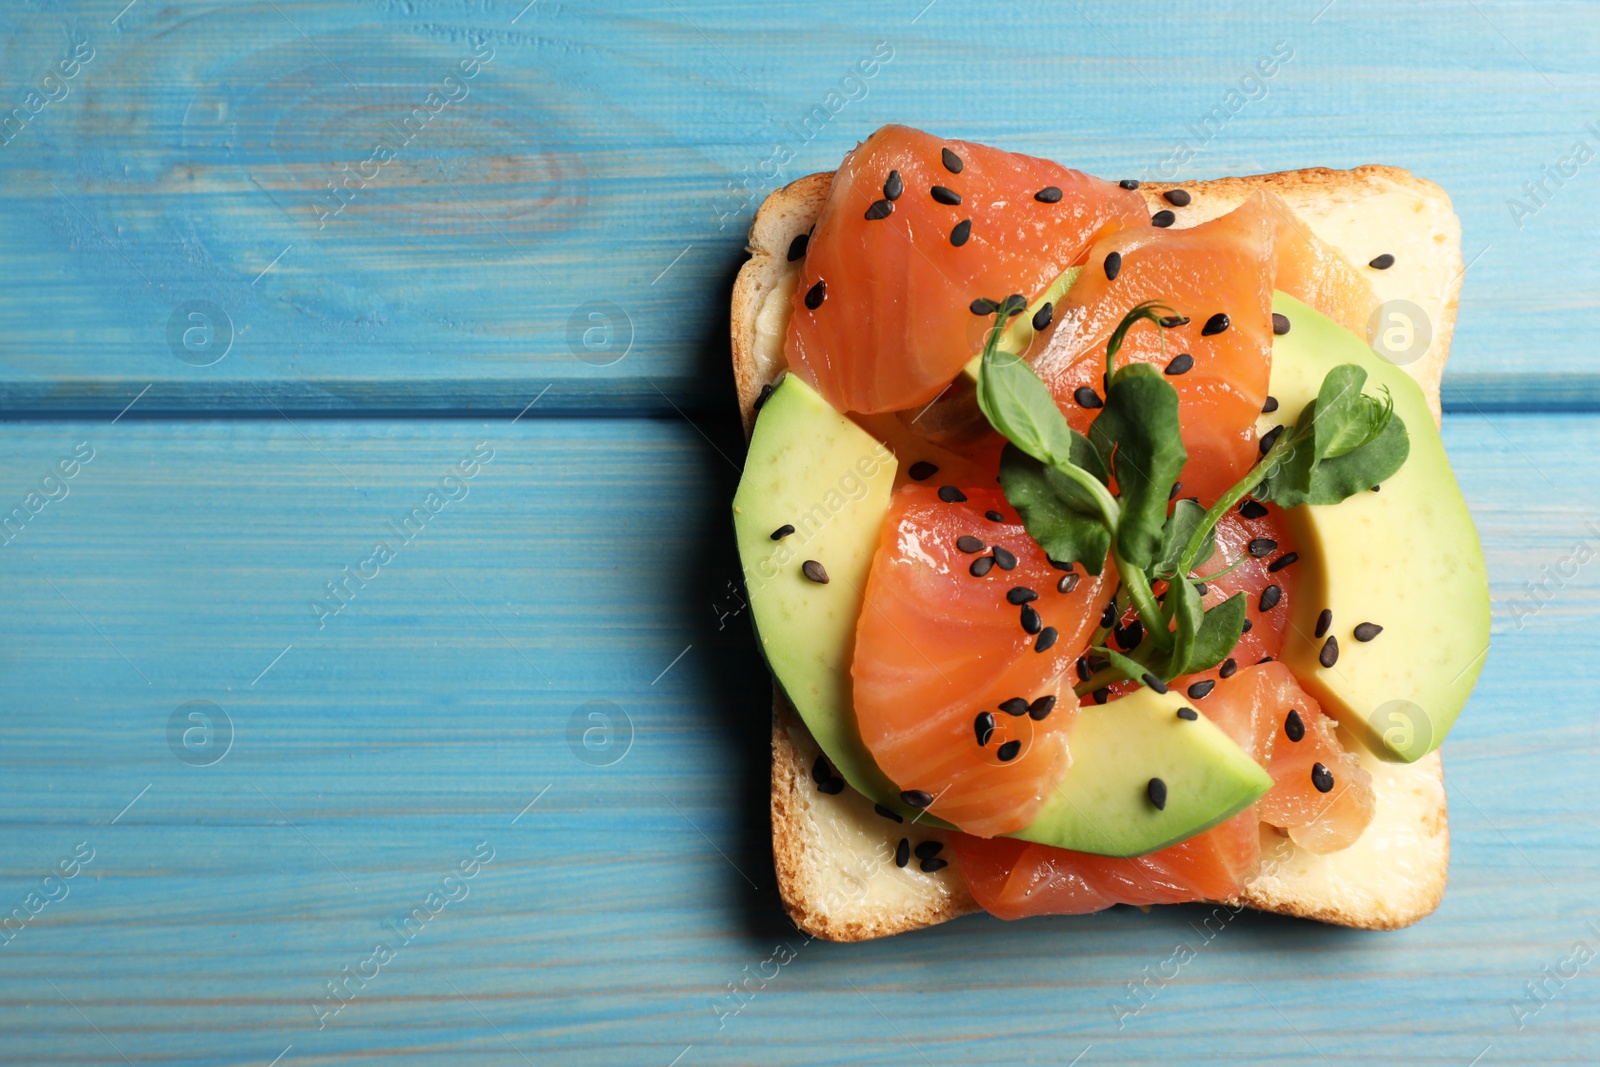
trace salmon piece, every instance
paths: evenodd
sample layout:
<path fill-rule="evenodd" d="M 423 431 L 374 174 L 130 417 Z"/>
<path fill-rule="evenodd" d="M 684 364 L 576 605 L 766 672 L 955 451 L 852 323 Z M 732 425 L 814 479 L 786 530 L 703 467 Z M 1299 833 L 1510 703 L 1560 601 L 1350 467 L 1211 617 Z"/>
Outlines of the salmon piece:
<path fill-rule="evenodd" d="M 909 483 L 894 493 L 868 579 L 852 665 L 854 704 L 861 737 L 878 765 L 901 789 L 930 798 L 929 812 L 971 833 L 985 837 L 1016 830 L 1029 823 L 1070 764 L 1068 736 L 1077 711 L 1071 669 L 1086 640 L 1112 569 L 1099 577 L 1056 569 L 1027 533 L 999 490 Z M 987 730 L 978 721 L 985 714 L 992 724 Z"/>
<path fill-rule="evenodd" d="M 1265 715 L 1274 733 L 1267 766 L 1275 784 L 1256 806 L 1262 822 L 1286 830 L 1297 845 L 1319 854 L 1337 851 L 1355 843 L 1370 822 L 1375 811 L 1375 797 L 1370 776 L 1360 765 L 1358 759 L 1339 742 L 1335 724 L 1299 686 L 1286 666 L 1276 662 L 1248 668 L 1221 684 L 1204 706 L 1210 715 L 1227 706 L 1249 706 L 1257 716 Z"/>
<path fill-rule="evenodd" d="M 892 125 L 883 127 L 849 153 L 835 175 L 826 204 L 806 247 L 785 342 L 787 363 L 840 412 L 874 413 L 919 408 L 934 399 L 982 347 L 993 315 L 976 315 L 968 308 L 976 298 L 1001 300 L 1011 293 L 1034 294 L 1084 256 L 1092 242 L 1113 229 L 1149 223 L 1139 194 L 1048 161 Z"/>

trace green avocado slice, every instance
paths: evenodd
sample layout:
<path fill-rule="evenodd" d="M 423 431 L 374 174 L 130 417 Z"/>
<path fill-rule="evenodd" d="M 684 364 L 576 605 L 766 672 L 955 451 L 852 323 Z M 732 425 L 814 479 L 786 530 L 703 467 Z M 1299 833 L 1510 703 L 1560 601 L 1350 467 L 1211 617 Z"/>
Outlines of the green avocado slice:
<path fill-rule="evenodd" d="M 824 752 L 847 782 L 868 796 L 903 813 L 914 811 L 899 801 L 898 790 L 876 765 L 861 739 L 853 710 L 850 664 L 868 575 L 899 465 L 887 447 L 839 413 L 794 374 L 788 374 L 760 409 L 733 506 L 736 539 L 757 638 L 774 676 Z M 807 578 L 802 568 L 808 559 L 821 564 L 829 580 L 823 585 Z M 774 540 L 773 533 L 786 525 L 794 531 Z"/>
<path fill-rule="evenodd" d="M 791 373 L 770 396 L 758 418 L 733 508 L 736 536 L 758 640 L 775 677 L 830 761 L 853 787 L 881 805 L 910 815 L 892 781 L 878 768 L 860 737 L 853 708 L 850 666 L 866 582 L 889 500 L 897 464 L 892 454 Z M 1119 856 L 1140 855 L 1190 837 L 1244 809 L 1270 787 L 1271 779 L 1254 761 L 1203 715 L 1191 721 L 1177 717 L 1182 698 L 1145 689 L 1104 705 L 1084 707 L 1071 735 L 1072 765 L 1034 822 L 1012 836 L 1080 851 Z M 1159 810 L 1149 798 L 1150 779 L 1162 778 L 1168 798 Z M 829 580 L 822 585 L 804 576 L 806 560 L 822 563 Z M 770 535 L 786 525 L 795 530 L 776 540 Z M 947 825 L 922 812 L 923 824 Z"/>
<path fill-rule="evenodd" d="M 1485 563 L 1475 527 L 1455 479 L 1426 399 L 1414 380 L 1346 330 L 1294 298 L 1276 292 L 1273 307 L 1290 321 L 1290 332 L 1275 338 L 1269 390 L 1280 408 L 1260 421 L 1263 432 L 1279 422 L 1292 426 L 1334 365 L 1353 363 L 1368 371 L 1367 394 L 1387 388 L 1409 435 L 1410 452 L 1402 468 L 1375 492 L 1360 493 L 1333 506 L 1302 505 L 1283 513 L 1298 550 L 1299 583 L 1283 660 L 1322 708 L 1352 730 L 1381 758 L 1413 762 L 1441 743 L 1472 690 L 1489 646 L 1490 608 Z M 1318 617 L 1324 609 L 1332 611 L 1332 627 L 1318 639 Z M 1355 634 L 1361 623 L 1383 628 L 1363 642 Z M 1338 656 L 1323 667 L 1324 646 L 1332 637 Z"/>

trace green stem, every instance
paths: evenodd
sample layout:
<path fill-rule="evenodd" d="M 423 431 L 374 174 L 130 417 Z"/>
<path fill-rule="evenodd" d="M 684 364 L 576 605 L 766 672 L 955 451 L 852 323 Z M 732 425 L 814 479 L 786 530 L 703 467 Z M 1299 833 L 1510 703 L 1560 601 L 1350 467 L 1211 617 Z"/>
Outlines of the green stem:
<path fill-rule="evenodd" d="M 1170 650 L 1173 642 L 1172 635 L 1165 624 L 1161 607 L 1156 600 L 1151 586 L 1143 570 L 1128 563 L 1114 547 L 1113 554 L 1125 589 L 1139 618 L 1143 624 L 1147 637 L 1153 641 L 1164 651 Z"/>
<path fill-rule="evenodd" d="M 1264 479 L 1263 471 L 1276 454 L 1292 446 L 1293 429 L 1285 429 L 1266 455 L 1261 458 L 1242 479 L 1233 486 L 1208 509 L 1186 543 L 1175 568 L 1175 574 L 1187 576 L 1200 561 L 1197 557 L 1206 537 L 1223 517 L 1255 489 Z"/>

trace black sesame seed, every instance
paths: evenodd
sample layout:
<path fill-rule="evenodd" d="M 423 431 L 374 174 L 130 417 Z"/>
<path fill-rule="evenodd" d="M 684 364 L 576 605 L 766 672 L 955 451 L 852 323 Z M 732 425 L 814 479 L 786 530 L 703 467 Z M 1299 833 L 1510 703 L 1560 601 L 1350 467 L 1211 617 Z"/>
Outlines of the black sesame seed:
<path fill-rule="evenodd" d="M 1333 668 L 1338 660 L 1339 649 L 1336 637 L 1328 636 L 1319 654 L 1319 663 L 1326 668 Z"/>
<path fill-rule="evenodd" d="M 1353 631 L 1353 635 L 1357 641 L 1365 643 L 1371 641 L 1383 631 L 1383 627 L 1374 623 L 1364 622 L 1357 625 Z"/>
<path fill-rule="evenodd" d="M 967 501 L 967 496 L 957 487 L 950 485 L 944 485 L 939 488 L 937 495 L 941 501 L 949 503 L 961 503 Z"/>
<path fill-rule="evenodd" d="M 997 755 L 1000 761 L 1004 762 L 1008 762 L 1014 759 L 1020 752 L 1022 742 L 1017 739 L 1003 743 L 997 750 Z"/>
<path fill-rule="evenodd" d="M 1175 499 L 1176 499 L 1182 487 L 1182 483 L 1181 480 L 1175 482 L 1169 491 L 1168 501 L 1170 502 Z"/>
<path fill-rule="evenodd" d="M 1034 194 L 1034 200 L 1044 203 L 1058 203 L 1062 198 L 1062 190 L 1054 186 L 1046 186 Z"/>
<path fill-rule="evenodd" d="M 1155 213 L 1151 218 L 1152 225 L 1159 228 L 1163 228 L 1170 227 L 1175 221 L 1175 214 L 1170 210 L 1164 209 Z"/>
<path fill-rule="evenodd" d="M 775 390 L 776 385 L 769 383 L 763 385 L 757 397 L 752 406 L 753 410 L 758 412 Z"/>
<path fill-rule="evenodd" d="M 1332 772 L 1322 763 L 1318 762 L 1313 764 L 1311 772 L 1311 780 L 1314 787 L 1320 792 L 1326 794 L 1334 788 L 1334 778 Z"/>
<path fill-rule="evenodd" d="M 1166 694 L 1168 691 L 1168 687 L 1163 681 L 1152 674 L 1147 672 L 1141 678 L 1144 684 L 1159 694 Z"/>
<path fill-rule="evenodd" d="M 1319 639 L 1325 636 L 1330 628 L 1333 620 L 1333 613 L 1330 609 L 1325 608 L 1320 612 L 1315 625 L 1314 636 Z"/>
<path fill-rule="evenodd" d="M 972 224 L 970 219 L 958 223 L 951 231 L 949 239 L 952 246 L 961 247 L 967 242 L 970 236 Z"/>
<path fill-rule="evenodd" d="M 820 784 L 830 778 L 835 777 L 837 773 L 823 754 L 819 754 L 812 767 L 811 774 L 814 781 Z"/>
<path fill-rule="evenodd" d="M 1265 517 L 1268 513 L 1268 509 L 1262 504 L 1252 499 L 1246 499 L 1240 506 L 1240 514 L 1247 519 L 1259 519 Z"/>
<path fill-rule="evenodd" d="M 1004 571 L 1010 571 L 1017 566 L 1018 561 L 1014 554 L 997 544 L 993 549 L 993 557 L 997 565 Z"/>
<path fill-rule="evenodd" d="M 1280 436 L 1284 428 L 1281 424 L 1276 426 L 1261 438 L 1258 445 L 1260 454 L 1265 455 L 1269 452 Z"/>
<path fill-rule="evenodd" d="M 1287 316 L 1274 312 L 1272 315 L 1272 331 L 1275 336 L 1279 336 L 1287 334 L 1291 328 L 1291 323 Z"/>
<path fill-rule="evenodd" d="M 1133 179 L 1123 179 L 1118 182 L 1119 186 L 1125 190 L 1137 190 L 1140 186 L 1140 181 Z"/>
<path fill-rule="evenodd" d="M 1071 572 L 1074 570 L 1074 563 L 1070 561 L 1065 562 L 1054 559 L 1047 556 L 1047 563 L 1053 568 L 1060 571 Z"/>
<path fill-rule="evenodd" d="M 802 258 L 806 253 L 809 241 L 809 234 L 799 234 L 792 240 L 787 253 L 787 261 L 793 262 Z"/>
<path fill-rule="evenodd" d="M 1102 687 L 1093 691 L 1091 695 L 1098 705 L 1103 705 L 1107 703 L 1110 695 L 1110 691 L 1109 687 Z"/>
<path fill-rule="evenodd" d="M 891 201 L 898 200 L 904 191 L 904 183 L 898 170 L 891 170 L 888 177 L 883 186 L 883 191 L 885 198 Z"/>
<path fill-rule="evenodd" d="M 796 532 L 796 528 L 791 524 L 784 524 L 772 532 L 770 536 L 770 540 L 777 541 Z"/>
<path fill-rule="evenodd" d="M 1073 592 L 1079 584 L 1081 576 L 1075 573 L 1071 573 L 1063 576 L 1058 582 L 1056 588 L 1058 593 L 1065 594 Z"/>
<path fill-rule="evenodd" d="M 817 787 L 819 792 L 828 795 L 837 795 L 843 791 L 845 783 L 842 777 L 835 776 L 819 783 Z"/>
<path fill-rule="evenodd" d="M 1029 604 L 1025 604 L 1021 607 L 1020 620 L 1023 630 L 1030 635 L 1038 634 L 1043 626 L 1042 619 L 1036 610 Z"/>
<path fill-rule="evenodd" d="M 1268 394 L 1262 408 L 1262 414 L 1273 413 L 1279 409 L 1279 401 L 1274 397 Z"/>
<path fill-rule="evenodd" d="M 972 301 L 968 306 L 972 314 L 982 316 L 993 314 L 999 309 L 999 304 L 992 300 L 980 297 Z"/>
<path fill-rule="evenodd" d="M 1103 610 L 1100 619 L 1100 626 L 1107 629 L 1114 626 L 1117 619 L 1117 615 L 1114 601 L 1108 603 Z"/>
<path fill-rule="evenodd" d="M 936 856 L 943 850 L 944 843 L 936 840 L 928 840 L 918 843 L 913 850 L 915 856 L 920 859 L 930 859 Z"/>
<path fill-rule="evenodd" d="M 1190 353 L 1179 353 L 1166 367 L 1164 373 L 1171 376 L 1183 374 L 1194 367 L 1194 359 Z"/>
<path fill-rule="evenodd" d="M 941 152 L 942 163 L 948 172 L 952 173 L 961 173 L 964 164 L 960 156 L 948 148 L 943 148 Z"/>
<path fill-rule="evenodd" d="M 1000 523 L 1006 522 L 1003 514 L 997 511 L 991 510 L 985 512 L 985 517 L 990 521 Z"/>
<path fill-rule="evenodd" d="M 1295 563 L 1299 558 L 1297 552 L 1289 552 L 1275 560 L 1267 566 L 1270 573 L 1275 573 Z"/>
<path fill-rule="evenodd" d="M 880 804 L 875 804 L 874 809 L 877 814 L 898 824 L 904 822 L 904 818 L 898 813 Z"/>
<path fill-rule="evenodd" d="M 1026 714 L 1030 703 L 1023 697 L 1013 697 L 1001 702 L 998 706 L 999 710 L 1014 717 L 1019 717 Z"/>
<path fill-rule="evenodd" d="M 1242 634 L 1250 632 L 1253 627 L 1253 621 L 1247 618 L 1242 625 L 1241 632 Z"/>
<path fill-rule="evenodd" d="M 970 535 L 962 535 L 956 540 L 957 549 L 964 553 L 971 554 L 983 552 L 987 546 L 979 539 Z"/>
<path fill-rule="evenodd" d="M 944 858 L 926 858 L 920 862 L 920 870 L 924 873 L 934 873 L 947 867 L 949 861 Z"/>
<path fill-rule="evenodd" d="M 1141 621 L 1136 618 L 1123 625 L 1116 626 L 1113 631 L 1116 641 L 1123 651 L 1130 652 L 1136 649 L 1141 642 L 1144 635 L 1144 629 Z"/>
<path fill-rule="evenodd" d="M 820 562 L 813 560 L 805 560 L 802 565 L 802 571 L 805 577 L 816 584 L 829 584 L 829 578 L 824 567 Z"/>
<path fill-rule="evenodd" d="M 877 221 L 888 217 L 894 211 L 894 205 L 890 200 L 880 199 L 871 204 L 864 214 L 864 218 L 869 221 Z"/>
<path fill-rule="evenodd" d="M 1099 395 L 1089 386 L 1080 386 L 1073 392 L 1074 400 L 1083 409 L 1097 409 L 1103 407 L 1103 402 Z"/>
<path fill-rule="evenodd" d="M 1051 648 L 1056 642 L 1058 635 L 1056 628 L 1047 625 L 1039 634 L 1034 645 L 1034 650 L 1038 653 L 1044 652 Z"/>
<path fill-rule="evenodd" d="M 1219 671 L 1219 676 L 1224 679 L 1232 677 L 1238 669 L 1236 660 L 1230 657 L 1224 661 Z"/>
<path fill-rule="evenodd" d="M 1287 714 L 1284 724 L 1284 733 L 1291 742 L 1298 743 L 1303 739 L 1305 732 L 1304 722 L 1299 713 L 1296 709 L 1291 709 Z"/>
<path fill-rule="evenodd" d="M 1394 254 L 1384 253 L 1372 259 L 1369 263 L 1369 267 L 1379 270 L 1386 270 L 1394 264 L 1395 260 Z"/>
<path fill-rule="evenodd" d="M 994 561 L 993 557 L 985 555 L 974 560 L 969 567 L 969 573 L 975 577 L 981 578 L 987 575 L 993 567 Z"/>
<path fill-rule="evenodd" d="M 1211 679 L 1203 679 L 1190 685 L 1186 691 L 1188 696 L 1192 699 L 1198 700 L 1203 699 L 1211 693 L 1215 687 L 1215 681 Z"/>
<path fill-rule="evenodd" d="M 992 713 L 985 711 L 980 713 L 975 717 L 974 724 L 975 737 L 979 747 L 986 747 L 995 729 L 995 720 Z"/>
<path fill-rule="evenodd" d="M 1186 707 L 1180 707 L 1176 713 L 1177 717 L 1186 721 L 1197 721 L 1199 717 L 1198 712 L 1194 709 Z"/>
<path fill-rule="evenodd" d="M 1188 206 L 1191 202 L 1191 197 L 1190 193 L 1182 189 L 1173 189 L 1167 191 L 1162 194 L 1164 199 L 1169 203 L 1177 207 L 1181 207 Z"/>
<path fill-rule="evenodd" d="M 939 469 L 937 465 L 927 461 L 916 461 L 910 466 L 908 474 L 913 481 L 923 481 L 937 473 Z"/>
<path fill-rule="evenodd" d="M 895 862 L 896 866 L 902 868 L 906 867 L 910 859 L 910 844 L 908 838 L 901 838 L 897 846 L 895 856 Z"/>
<path fill-rule="evenodd" d="M 1226 313 L 1219 312 L 1212 315 L 1202 327 L 1201 336 L 1211 336 L 1226 331 L 1230 325 L 1230 319 Z"/>
<path fill-rule="evenodd" d="M 961 196 L 953 190 L 943 186 L 936 185 L 931 187 L 930 192 L 933 199 L 938 203 L 951 206 L 959 205 L 962 201 Z"/>
<path fill-rule="evenodd" d="M 805 306 L 810 310 L 815 310 L 821 306 L 826 296 L 826 280 L 820 280 L 807 290 L 804 300 Z"/>
<path fill-rule="evenodd" d="M 1167 799 L 1167 786 L 1161 778 L 1151 778 L 1147 785 L 1147 795 L 1152 805 L 1158 810 L 1164 810 Z"/>
<path fill-rule="evenodd" d="M 1050 325 L 1053 319 L 1053 306 L 1052 302 L 1046 302 L 1036 311 L 1032 318 L 1032 326 L 1035 331 L 1042 331 Z"/>
<path fill-rule="evenodd" d="M 1187 324 L 1191 320 L 1186 316 L 1174 315 L 1172 316 L 1164 316 L 1158 319 L 1158 324 L 1164 328 L 1173 328 Z"/>
<path fill-rule="evenodd" d="M 1105 274 L 1108 280 L 1113 280 L 1119 275 L 1122 262 L 1122 257 L 1119 251 L 1111 251 L 1106 257 L 1103 263 Z"/>
<path fill-rule="evenodd" d="M 924 809 L 930 806 L 933 801 L 932 795 L 922 790 L 904 790 L 901 794 L 902 801 L 912 808 Z"/>
<path fill-rule="evenodd" d="M 1273 662 L 1274 657 L 1270 655 L 1266 655 L 1257 661 L 1257 665 L 1260 665 Z"/>
<path fill-rule="evenodd" d="M 1033 721 L 1042 721 L 1052 712 L 1057 703 L 1057 697 L 1049 694 L 1037 698 L 1029 705 L 1028 714 Z"/>
<path fill-rule="evenodd" d="M 1262 558 L 1277 550 L 1278 544 L 1275 540 L 1268 538 L 1256 538 L 1249 542 L 1247 548 L 1250 555 L 1255 558 Z"/>
<path fill-rule="evenodd" d="M 1006 597 L 1007 601 L 1014 605 L 1022 605 L 1038 599 L 1038 593 L 1029 587 L 1019 586 L 1008 590 Z"/>
<path fill-rule="evenodd" d="M 1207 595 L 1209 588 L 1208 584 L 1204 582 L 1195 583 L 1195 591 L 1202 598 Z"/>
<path fill-rule="evenodd" d="M 1272 610 L 1280 603 L 1282 596 L 1282 588 L 1276 584 L 1271 584 L 1262 590 L 1258 602 L 1258 610 L 1263 613 Z"/>
<path fill-rule="evenodd" d="M 1370 491 L 1375 493 L 1380 491 L 1381 485 L 1375 485 L 1371 487 Z"/>

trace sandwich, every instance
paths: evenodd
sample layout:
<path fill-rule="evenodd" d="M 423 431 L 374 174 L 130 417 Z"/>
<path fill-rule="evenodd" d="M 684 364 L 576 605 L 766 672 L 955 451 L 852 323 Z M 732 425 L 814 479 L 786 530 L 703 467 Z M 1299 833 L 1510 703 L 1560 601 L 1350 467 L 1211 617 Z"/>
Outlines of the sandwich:
<path fill-rule="evenodd" d="M 1431 913 L 1445 889 L 1449 837 L 1439 746 L 1467 700 L 1488 647 L 1489 605 L 1482 549 L 1439 437 L 1439 380 L 1448 354 L 1460 283 L 1459 223 L 1443 190 L 1398 168 L 1316 169 L 1171 184 L 1105 181 L 1049 161 L 890 125 L 855 147 L 836 172 L 806 176 L 770 194 L 757 212 L 731 302 L 732 365 L 749 447 L 733 515 L 753 624 L 774 678 L 771 807 L 775 869 L 787 913 L 809 935 L 846 942 L 881 937 L 984 911 L 1008 919 L 1186 902 L 1248 907 L 1358 928 L 1399 929 Z"/>

